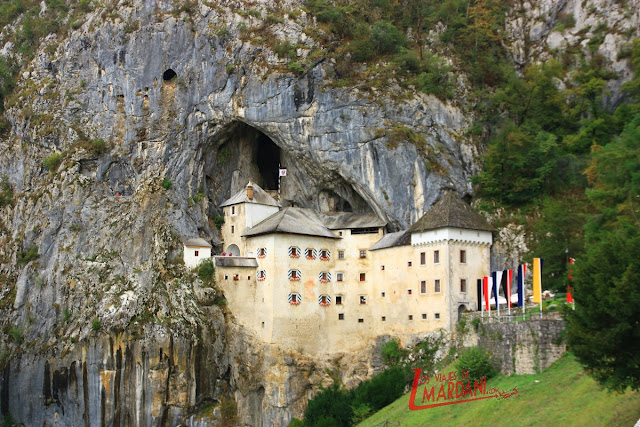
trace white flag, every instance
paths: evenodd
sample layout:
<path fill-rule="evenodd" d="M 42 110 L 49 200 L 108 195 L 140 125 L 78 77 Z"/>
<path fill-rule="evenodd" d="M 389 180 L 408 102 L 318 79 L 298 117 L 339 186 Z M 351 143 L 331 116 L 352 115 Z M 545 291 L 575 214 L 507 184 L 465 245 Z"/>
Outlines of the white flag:
<path fill-rule="evenodd" d="M 287 175 L 287 169 L 285 168 L 280 168 L 279 171 L 279 176 L 282 177 Z"/>

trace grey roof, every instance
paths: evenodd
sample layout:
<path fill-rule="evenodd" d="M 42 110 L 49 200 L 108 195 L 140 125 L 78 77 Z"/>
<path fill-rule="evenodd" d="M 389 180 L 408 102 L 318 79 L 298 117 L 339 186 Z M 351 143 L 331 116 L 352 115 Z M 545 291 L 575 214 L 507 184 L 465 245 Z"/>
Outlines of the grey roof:
<path fill-rule="evenodd" d="M 347 212 L 339 212 L 341 213 L 327 214 L 318 214 L 326 227 L 331 230 L 340 229 L 368 228 L 373 227 L 383 227 L 388 223 L 374 214 L 358 214 Z"/>
<path fill-rule="evenodd" d="M 324 226 L 317 213 L 310 209 L 293 207 L 287 207 L 265 219 L 246 231 L 243 235 L 248 237 L 265 234 L 276 233 L 286 233 L 307 235 L 332 238 L 340 238 Z"/>
<path fill-rule="evenodd" d="M 465 229 L 491 231 L 496 231 L 485 219 L 468 204 L 463 201 L 454 190 L 448 190 L 441 199 L 437 202 L 414 224 L 407 230 L 410 232 L 418 232 L 436 229 L 446 227 L 452 227 Z"/>
<path fill-rule="evenodd" d="M 214 257 L 215 261 L 215 266 L 220 267 L 249 267 L 254 268 L 258 267 L 258 264 L 256 258 L 244 257 L 229 257 L 225 256 L 221 257 L 219 256 Z"/>
<path fill-rule="evenodd" d="M 271 197 L 268 193 L 259 186 L 257 184 L 249 182 L 247 185 L 251 184 L 253 188 L 253 199 L 249 199 L 246 192 L 246 186 L 241 190 L 221 204 L 220 207 L 229 206 L 242 203 L 252 203 L 279 207 L 280 205 L 276 200 Z"/>
<path fill-rule="evenodd" d="M 210 248 L 213 246 L 205 240 L 201 238 L 193 238 L 184 241 L 184 245 L 188 247 L 206 247 Z"/>
<path fill-rule="evenodd" d="M 405 230 L 400 232 L 389 233 L 385 235 L 372 246 L 368 249 L 371 250 L 369 251 L 406 245 L 410 245 L 410 234 Z"/>

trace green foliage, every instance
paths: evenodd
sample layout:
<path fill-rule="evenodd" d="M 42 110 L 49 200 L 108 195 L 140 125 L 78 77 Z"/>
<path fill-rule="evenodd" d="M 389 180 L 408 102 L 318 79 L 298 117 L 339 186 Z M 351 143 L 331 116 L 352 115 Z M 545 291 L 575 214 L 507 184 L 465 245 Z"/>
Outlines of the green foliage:
<path fill-rule="evenodd" d="M 16 263 L 21 266 L 39 258 L 39 255 L 37 246 L 31 246 L 25 251 L 18 250 L 16 256 Z"/>
<path fill-rule="evenodd" d="M 458 371 L 469 371 L 469 378 L 473 380 L 479 380 L 483 377 L 491 378 L 497 373 L 491 363 L 490 355 L 485 351 L 477 347 L 472 347 L 461 354 L 458 359 L 455 366 Z"/>
<path fill-rule="evenodd" d="M 101 328 L 101 323 L 99 319 L 98 318 L 94 318 L 91 326 L 93 331 L 99 331 Z"/>
<path fill-rule="evenodd" d="M 54 153 L 44 159 L 43 164 L 43 165 L 50 173 L 56 172 L 62 162 L 62 154 L 58 153 Z"/>
<path fill-rule="evenodd" d="M 108 145 L 106 141 L 102 139 L 96 139 L 94 140 L 90 140 L 89 143 L 91 148 L 90 148 L 92 153 L 97 156 L 103 154 L 107 151 L 108 147 Z"/>
<path fill-rule="evenodd" d="M 396 366 L 389 369 L 377 375 L 370 380 L 362 382 L 356 389 L 349 391 L 340 388 L 336 382 L 329 388 L 322 391 L 309 401 L 305 415 L 305 425 L 314 426 L 349 426 L 366 418 L 374 412 L 382 408 L 401 396 L 405 388 L 407 375 L 404 369 Z"/>
<path fill-rule="evenodd" d="M 480 324 L 482 323 L 480 318 L 476 318 L 478 317 L 472 319 L 471 324 L 474 328 L 475 332 L 478 332 Z"/>
<path fill-rule="evenodd" d="M 398 52 L 400 48 L 406 46 L 407 42 L 406 38 L 402 32 L 401 32 L 390 22 L 381 21 L 374 24 L 371 29 L 370 41 L 373 47 L 378 54 L 393 54 Z"/>
<path fill-rule="evenodd" d="M 290 422 L 287 427 L 304 427 L 305 425 L 304 421 L 301 420 L 296 418 L 292 418 Z"/>
<path fill-rule="evenodd" d="M 350 426 L 350 422 L 353 417 L 353 411 L 350 405 L 353 395 L 349 392 L 340 388 L 338 384 L 334 382 L 333 386 L 322 391 L 309 401 L 305 414 L 305 424 L 311 427 L 324 425 L 341 426 Z"/>
<path fill-rule="evenodd" d="M 63 310 L 63 319 L 65 323 L 69 323 L 71 320 L 73 312 L 69 309 L 68 308 Z"/>
<path fill-rule="evenodd" d="M 215 268 L 211 260 L 207 260 L 200 263 L 197 268 L 197 273 L 199 278 L 204 282 L 210 282 L 214 279 Z"/>
<path fill-rule="evenodd" d="M 400 344 L 396 339 L 392 339 L 384 344 L 381 350 L 381 354 L 383 358 L 384 363 L 389 366 L 398 365 L 406 354 L 406 351 L 400 348 Z"/>
<path fill-rule="evenodd" d="M 228 147 L 224 146 L 225 147 L 221 147 L 218 151 L 217 160 L 218 165 L 223 165 L 229 162 L 231 155 L 230 151 Z"/>
<path fill-rule="evenodd" d="M 288 63 L 287 68 L 291 71 L 296 74 L 300 74 L 304 73 L 305 70 L 304 65 L 297 61 L 292 61 Z"/>
<path fill-rule="evenodd" d="M 214 223 L 217 229 L 220 230 L 221 230 L 221 228 L 224 223 L 224 216 L 219 215 L 215 215 L 217 216 L 214 216 Z"/>
<path fill-rule="evenodd" d="M 163 180 L 162 185 L 163 188 L 167 190 L 171 189 L 172 187 L 172 183 L 170 179 L 165 177 Z"/>
<path fill-rule="evenodd" d="M 0 207 L 9 206 L 13 206 L 14 204 L 13 196 L 14 196 L 13 188 L 8 180 L 7 175 L 0 175 Z"/>
<path fill-rule="evenodd" d="M 17 421 L 15 420 L 11 414 L 12 413 L 7 413 L 9 414 L 4 415 L 2 419 L 2 421 L 0 425 L 2 427 L 15 427 L 19 425 Z"/>
<path fill-rule="evenodd" d="M 274 51 L 280 58 L 293 59 L 297 57 L 296 48 L 296 44 L 292 43 L 288 40 L 275 42 Z"/>
<path fill-rule="evenodd" d="M 596 380 L 611 390 L 622 391 L 628 387 L 640 391 L 640 365 L 636 357 L 640 352 L 640 330 L 637 323 L 640 313 L 640 220 L 638 216 L 640 208 L 640 113 L 626 127 L 618 139 L 604 147 L 594 146 L 591 164 L 586 172 L 593 187 L 586 192 L 596 212 L 590 218 L 585 228 L 586 251 L 576 264 L 574 299 L 576 303 L 576 310 L 567 312 L 568 330 L 568 343 L 577 357 Z"/>
<path fill-rule="evenodd" d="M 23 335 L 23 329 L 19 327 L 15 326 L 12 326 L 8 331 L 8 333 L 12 342 L 19 344 L 23 343 L 24 339 L 22 335 Z"/>

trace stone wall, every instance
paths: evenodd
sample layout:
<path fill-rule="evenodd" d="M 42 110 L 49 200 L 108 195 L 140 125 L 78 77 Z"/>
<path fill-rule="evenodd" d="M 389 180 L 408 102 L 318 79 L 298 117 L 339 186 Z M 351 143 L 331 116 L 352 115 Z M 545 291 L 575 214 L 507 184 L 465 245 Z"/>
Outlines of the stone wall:
<path fill-rule="evenodd" d="M 531 320 L 516 322 L 488 322 L 487 319 L 478 325 L 477 334 L 474 327 L 470 326 L 472 332 L 464 337 L 463 346 L 468 347 L 476 345 L 492 353 L 497 368 L 503 373 L 530 374 L 539 372 L 551 365 L 566 351 L 566 345 L 564 341 L 565 323 L 558 312 L 545 313 L 542 318 L 534 316 Z M 471 319 L 478 316 L 468 316 L 468 314 L 475 315 L 475 313 L 469 313 L 464 315 L 468 320 L 466 324 L 470 325 Z"/>

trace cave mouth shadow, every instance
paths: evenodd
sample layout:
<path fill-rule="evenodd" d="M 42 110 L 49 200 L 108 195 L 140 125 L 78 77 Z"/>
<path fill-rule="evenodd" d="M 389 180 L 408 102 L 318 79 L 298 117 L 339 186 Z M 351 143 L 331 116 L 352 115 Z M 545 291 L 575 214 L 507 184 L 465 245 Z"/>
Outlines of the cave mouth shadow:
<path fill-rule="evenodd" d="M 257 152 L 256 163 L 259 172 L 263 180 L 263 189 L 268 190 L 278 190 L 278 183 L 280 163 L 281 154 L 280 149 L 267 135 L 259 131 L 255 130 L 258 133 L 257 138 Z"/>

